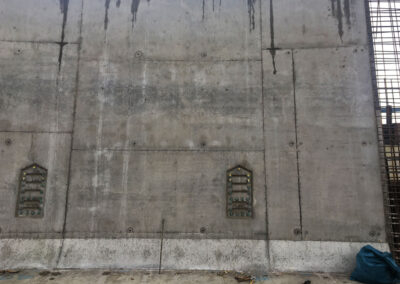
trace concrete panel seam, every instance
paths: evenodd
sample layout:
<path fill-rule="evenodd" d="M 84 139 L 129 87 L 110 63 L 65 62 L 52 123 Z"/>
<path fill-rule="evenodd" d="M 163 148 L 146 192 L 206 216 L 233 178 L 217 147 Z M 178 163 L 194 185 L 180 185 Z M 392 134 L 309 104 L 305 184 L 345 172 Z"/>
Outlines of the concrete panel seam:
<path fill-rule="evenodd" d="M 165 63 L 186 62 L 201 63 L 205 63 L 236 62 L 261 62 L 261 58 L 259 59 L 254 59 L 250 58 L 246 59 L 158 59 L 144 58 L 140 58 L 142 59 L 138 59 L 134 60 L 134 63 L 146 62 Z M 81 61 L 90 62 L 96 62 L 100 61 L 96 58 L 85 57 L 87 58 L 81 58 Z M 113 63 L 126 63 L 126 61 L 120 60 L 113 58 L 112 59 L 108 59 L 108 62 Z"/>
<path fill-rule="evenodd" d="M 355 47 L 368 48 L 368 44 L 347 44 L 347 45 L 327 46 L 309 46 L 305 47 L 299 46 L 300 47 L 292 46 L 286 46 L 274 47 L 273 49 L 276 50 L 292 50 L 290 49 L 303 50 L 322 49 L 344 48 L 353 48 Z M 272 47 L 268 48 L 263 48 L 262 50 L 271 52 L 272 48 Z"/>
<path fill-rule="evenodd" d="M 0 38 L 0 42 L 11 43 L 24 43 L 41 44 L 50 44 L 59 45 L 62 43 L 59 41 L 43 41 L 37 40 L 39 41 L 31 40 L 9 40 L 5 39 L 1 40 Z M 80 43 L 78 42 L 70 41 L 72 42 L 64 42 L 65 45 L 77 45 Z"/>
<path fill-rule="evenodd" d="M 294 112 L 294 119 L 295 133 L 296 155 L 297 176 L 298 188 L 299 210 L 299 217 L 300 227 L 301 239 L 303 240 L 304 237 L 303 232 L 302 208 L 301 187 L 300 169 L 299 156 L 299 151 L 298 130 L 297 112 L 296 95 L 296 73 L 295 66 L 294 51 L 292 48 L 292 76 L 293 90 Z"/>
<path fill-rule="evenodd" d="M 72 151 L 79 151 L 98 152 L 96 151 L 102 152 L 100 151 L 109 152 L 247 152 L 264 152 L 264 149 L 133 149 L 135 148 L 129 149 L 112 149 L 108 148 L 96 149 L 89 149 L 73 148 Z"/>
<path fill-rule="evenodd" d="M 264 83 L 264 73 L 263 52 L 262 47 L 263 39 L 263 35 L 262 14 L 262 1 L 259 1 L 260 15 L 260 45 L 261 67 L 261 87 L 262 109 L 262 120 L 263 141 L 264 169 L 264 195 L 265 201 L 264 199 L 265 205 L 265 229 L 266 231 L 265 238 L 268 242 L 269 230 L 268 214 L 267 201 L 268 196 L 267 191 L 267 179 L 266 156 L 266 151 L 265 122 L 265 114 Z M 269 250 L 267 246 L 266 251 L 266 256 L 268 263 L 268 267 L 270 267 L 270 259 Z"/>
<path fill-rule="evenodd" d="M 72 134 L 72 132 L 70 131 L 33 131 L 15 130 L 0 130 L 0 133 L 18 133 L 35 134 Z"/>
<path fill-rule="evenodd" d="M 80 58 L 82 43 L 82 34 L 83 12 L 83 0 L 81 3 L 81 11 L 79 27 L 79 39 L 77 59 L 77 64 L 75 78 L 75 88 L 73 108 L 72 121 L 72 129 L 71 134 L 70 149 L 68 165 L 68 176 L 67 183 L 65 204 L 64 211 L 64 216 L 62 232 L 62 240 L 60 246 L 59 252 L 56 261 L 56 267 L 58 267 L 61 257 L 64 245 L 67 218 L 68 210 L 69 193 L 71 178 L 72 157 L 74 136 L 75 119 L 76 115 L 77 103 L 77 98 L 79 90 L 79 72 Z M 66 15 L 67 13 L 64 9 L 63 14 L 63 27 L 61 39 L 63 42 L 64 38 L 64 30 L 66 22 Z M 62 59 L 62 48 L 60 51 L 61 61 Z M 69 0 L 65 0 L 67 7 Z M 59 60 L 59 68 L 62 66 Z M 68 8 L 63 7 L 67 10 Z"/>

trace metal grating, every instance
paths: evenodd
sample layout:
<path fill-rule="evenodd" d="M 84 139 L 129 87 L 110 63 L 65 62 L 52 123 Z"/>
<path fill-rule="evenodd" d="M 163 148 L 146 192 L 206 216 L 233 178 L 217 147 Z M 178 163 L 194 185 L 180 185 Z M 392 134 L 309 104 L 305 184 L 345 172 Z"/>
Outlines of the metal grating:
<path fill-rule="evenodd" d="M 378 133 L 382 162 L 381 169 L 382 171 L 387 232 L 387 237 L 393 256 L 398 264 L 400 261 L 400 147 L 400 58 L 399 54 L 400 48 L 400 0 L 366 0 L 366 10 L 368 17 L 369 33 L 371 48 L 371 58 L 372 62 L 376 104 L 376 111 L 378 126 Z"/>
<path fill-rule="evenodd" d="M 229 218 L 253 218 L 253 176 L 251 171 L 239 165 L 227 171 L 227 184 L 226 182 L 227 187 L 226 191 L 227 195 L 226 208 L 227 212 L 226 213 Z"/>
<path fill-rule="evenodd" d="M 26 217 L 39 218 L 43 217 L 44 204 L 44 200 L 47 180 L 47 170 L 44 168 L 36 164 L 34 164 L 21 170 L 20 179 L 20 183 L 16 207 L 16 217 Z"/>

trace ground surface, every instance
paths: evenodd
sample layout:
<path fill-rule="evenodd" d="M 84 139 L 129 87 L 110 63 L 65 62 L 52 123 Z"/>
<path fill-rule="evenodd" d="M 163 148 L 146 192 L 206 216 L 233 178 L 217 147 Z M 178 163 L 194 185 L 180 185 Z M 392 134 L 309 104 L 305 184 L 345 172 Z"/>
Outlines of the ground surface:
<path fill-rule="evenodd" d="M 318 284 L 345 283 L 357 283 L 348 280 L 348 277 L 326 274 L 279 274 L 275 273 L 267 276 L 251 276 L 228 272 L 163 272 L 159 275 L 157 272 L 119 271 L 92 270 L 46 271 L 37 271 L 28 270 L 24 271 L 4 271 L 0 273 L 0 284 L 17 283 L 29 283 L 33 284 L 52 283 L 64 283 L 72 284 L 77 283 L 81 284 L 90 283 L 102 284 L 109 283 L 184 283 L 211 283 L 216 284 L 241 283 L 257 283 L 280 284 Z"/>

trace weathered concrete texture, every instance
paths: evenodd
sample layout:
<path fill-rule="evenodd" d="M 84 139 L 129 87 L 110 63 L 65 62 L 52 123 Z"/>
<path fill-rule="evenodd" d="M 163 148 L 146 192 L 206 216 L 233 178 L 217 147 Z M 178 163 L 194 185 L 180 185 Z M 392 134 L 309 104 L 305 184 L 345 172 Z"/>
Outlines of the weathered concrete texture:
<path fill-rule="evenodd" d="M 157 269 L 159 265 L 160 249 L 160 240 L 154 239 L 139 239 L 121 239 L 117 240 L 113 239 L 66 239 L 64 242 L 60 260 L 58 266 L 60 268 L 111 268 L 130 269 L 134 268 L 139 269 Z"/>
<path fill-rule="evenodd" d="M 202 0 L 95 0 L 3 0 L 0 4 L 0 157 L 3 162 L 0 166 L 0 237 L 17 239 L 0 241 L 0 267 L 43 267 L 92 268 L 96 267 L 157 268 L 162 222 L 164 218 L 164 266 L 172 269 L 244 269 L 267 270 L 270 259 L 275 269 L 347 271 L 361 244 L 350 241 L 382 243 L 385 238 L 375 119 L 372 95 L 363 1 L 337 0 Z M 44 219 L 14 219 L 19 171 L 35 161 L 49 170 Z M 226 170 L 239 164 L 253 171 L 254 177 L 254 219 L 226 219 Z M 55 239 L 20 241 L 23 237 L 42 237 Z M 279 242 L 279 240 L 332 241 L 336 242 Z M 62 242 L 57 239 L 60 235 L 68 237 Z M 266 242 L 273 239 L 270 251 Z"/>
<path fill-rule="evenodd" d="M 350 273 L 355 266 L 356 255 L 362 246 L 369 244 L 382 251 L 388 251 L 388 245 L 383 243 L 332 242 L 304 241 L 278 241 L 252 240 L 229 240 L 225 239 L 213 240 L 173 239 L 164 239 L 161 266 L 163 270 L 174 269 L 201 270 L 233 270 L 259 274 L 268 271 L 296 271 L 321 272 Z M 3 239 L 0 242 L 0 265 L 1 269 L 14 268 L 36 268 L 47 269 L 56 268 L 63 269 L 67 268 L 142 269 L 158 270 L 160 262 L 161 239 L 134 239 L 65 239 L 62 244 L 60 239 L 42 240 Z M 59 261 L 58 256 L 62 246 L 62 250 Z M 268 253 L 271 257 L 269 262 Z"/>
<path fill-rule="evenodd" d="M 296 97 L 301 187 L 301 199 L 303 223 L 303 237 L 308 240 L 365 241 L 385 241 L 383 205 L 380 177 L 379 161 L 371 84 L 368 51 L 361 47 L 350 47 L 335 49 L 295 50 L 294 55 L 296 78 Z"/>
<path fill-rule="evenodd" d="M 85 40 L 83 41 L 82 58 L 98 59 L 106 52 L 111 60 L 124 61 L 129 58 L 138 57 L 155 60 L 207 60 L 221 59 L 225 60 L 236 59 L 260 59 L 260 10 L 258 1 L 228 0 L 230 1 L 206 0 L 202 1 L 196 0 L 181 1 L 177 0 L 163 0 L 139 1 L 119 1 L 120 5 L 114 2 L 106 1 L 84 1 L 82 35 Z"/>
<path fill-rule="evenodd" d="M 52 42 L 60 42 L 62 31 L 64 26 L 65 37 L 69 42 L 78 40 L 79 23 L 82 0 L 61 0 L 57 1 L 51 0 L 17 0 L 7 1 L 0 1 L 0 16 L 2 23 L 0 26 L 0 40 L 5 41 L 19 41 Z M 65 23 L 63 26 L 64 16 L 65 18 Z"/>
<path fill-rule="evenodd" d="M 276 51 L 274 62 L 268 51 L 263 52 L 264 87 L 263 92 L 264 99 L 265 121 L 265 156 L 267 183 L 267 195 L 268 222 L 269 239 L 275 239 L 296 240 L 301 239 L 301 227 L 300 220 L 298 172 L 295 116 L 295 109 L 294 86 L 292 51 L 288 50 Z"/>
<path fill-rule="evenodd" d="M 0 266 L 2 269 L 21 268 L 50 269 L 55 267 L 59 252 L 62 240 L 58 239 L 44 239 L 40 240 L 36 239 L 22 239 L 15 238 L 11 239 L 0 239 Z"/>
<path fill-rule="evenodd" d="M 2 175 L 0 182 L 0 237 L 9 236 L 22 237 L 26 232 L 28 236 L 35 237 L 43 235 L 49 237 L 56 235 L 61 233 L 64 219 L 64 214 L 70 142 L 70 134 L 51 134 L 43 133 L 41 134 L 0 132 L 0 159 L 4 162 L 0 164 L 0 171 Z M 44 167 L 48 170 L 48 174 L 44 212 L 44 218 L 40 219 L 24 218 L 15 218 L 15 209 L 21 168 L 31 165 L 33 163 L 37 163 Z"/>
<path fill-rule="evenodd" d="M 254 150 L 263 150 L 262 125 L 261 64 L 257 62 L 246 61 L 216 62 L 133 62 L 119 63 L 107 61 L 99 61 L 81 62 L 80 94 L 78 98 L 76 122 L 76 137 L 73 148 L 82 149 L 157 149 L 183 150 L 187 149 Z"/>
<path fill-rule="evenodd" d="M 98 237 L 106 236 L 105 233 L 115 233 L 124 236 L 129 227 L 137 234 L 158 237 L 161 230 L 161 220 L 165 218 L 165 232 L 167 236 L 205 237 L 246 238 L 265 238 L 265 203 L 263 165 L 263 152 L 204 152 L 110 151 L 73 151 L 72 174 L 67 224 L 67 235 L 85 237 L 81 233 L 94 234 Z M 239 164 L 254 171 L 254 219 L 226 219 L 225 201 L 226 197 L 225 188 L 226 170 Z M 201 227 L 205 227 L 205 232 L 200 234 Z"/>
<path fill-rule="evenodd" d="M 268 0 L 262 2 L 263 12 L 263 48 L 293 48 L 314 47 L 318 48 L 329 47 L 353 45 L 367 45 L 367 34 L 364 1 L 360 0 L 353 1 L 351 0 Z"/>
<path fill-rule="evenodd" d="M 385 243 L 369 243 L 347 242 L 329 242 L 307 241 L 270 241 L 269 244 L 271 258 L 270 263 L 272 271 L 303 271 L 326 272 L 335 272 L 350 273 L 356 265 L 356 255 L 363 246 L 369 244 L 382 251 L 389 251 L 389 246 Z"/>
<path fill-rule="evenodd" d="M 72 127 L 73 99 L 75 90 L 77 49 L 77 45 L 68 45 L 64 47 L 62 65 L 59 71 L 59 46 L 55 44 L 0 42 L 0 67 L 2 71 L 0 77 L 0 131 L 62 132 L 71 131 Z"/>
<path fill-rule="evenodd" d="M 267 251 L 266 240 L 229 240 L 223 239 L 217 240 L 165 239 L 163 244 L 162 261 L 162 269 L 213 270 L 232 270 L 252 272 L 266 271 L 268 263 L 266 255 Z M 62 255 L 59 264 L 59 268 L 109 268 L 142 269 L 159 269 L 161 242 L 159 239 L 139 239 L 121 239 L 117 241 L 110 239 L 90 239 L 86 240 L 78 239 L 67 239 L 64 243 Z"/>
<path fill-rule="evenodd" d="M 163 255 L 162 268 L 166 269 L 209 270 L 227 270 L 242 271 L 258 273 L 262 273 L 269 270 L 267 253 L 268 253 L 267 241 L 263 240 L 194 240 L 186 239 L 182 240 L 172 239 L 166 239 L 163 248 Z"/>

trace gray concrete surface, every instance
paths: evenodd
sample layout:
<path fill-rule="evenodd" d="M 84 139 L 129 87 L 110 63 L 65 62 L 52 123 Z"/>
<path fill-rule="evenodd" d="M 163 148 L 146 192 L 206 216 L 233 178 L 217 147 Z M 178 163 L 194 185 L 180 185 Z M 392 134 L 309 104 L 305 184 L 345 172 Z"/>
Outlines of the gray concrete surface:
<path fill-rule="evenodd" d="M 364 0 L 326 0 L 269 0 L 262 3 L 263 25 L 263 48 L 269 48 L 273 43 L 275 47 L 284 48 L 320 48 L 344 46 L 363 46 L 367 44 L 366 23 L 364 4 Z"/>
<path fill-rule="evenodd" d="M 170 283 L 216 283 L 214 284 L 240 283 L 238 280 L 243 280 L 241 283 L 295 284 L 302 283 L 308 280 L 312 283 L 326 284 L 351 283 L 359 283 L 348 280 L 348 276 L 341 275 L 321 274 L 283 274 L 253 275 L 243 274 L 229 271 L 216 273 L 214 272 L 164 271 L 160 274 L 156 272 L 136 271 L 90 270 L 84 271 L 68 270 L 40 271 L 25 270 L 21 271 L 11 271 L 14 273 L 6 273 L 0 274 L 0 279 L 4 284 L 23 283 L 61 283 L 77 283 L 81 284 L 92 283 Z"/>
<path fill-rule="evenodd" d="M 382 192 L 376 189 L 380 187 L 379 164 L 377 152 L 375 122 L 368 61 L 368 51 L 364 47 L 332 48 L 317 50 L 299 50 L 294 52 L 294 58 L 296 73 L 297 123 L 298 127 L 299 159 L 302 197 L 301 201 L 303 222 L 303 236 L 305 240 L 385 241 L 383 214 L 371 214 L 371 212 L 383 212 L 383 202 L 375 202 L 382 199 Z M 319 188 L 318 192 L 311 188 Z M 324 67 L 329 65 L 329 71 Z"/>
<path fill-rule="evenodd" d="M 168 268 L 261 270 L 280 269 L 342 271 L 351 269 L 339 264 L 354 258 L 361 244 L 369 243 L 386 248 L 377 143 L 363 1 L 337 0 L 220 0 L 153 0 L 149 1 L 129 0 L 0 0 L 0 174 L 0 265 L 4 267 L 67 268 L 119 267 L 155 268 L 162 235 L 166 245 L 165 263 Z M 19 171 L 35 161 L 49 170 L 44 219 L 18 219 L 14 217 Z M 252 170 L 254 175 L 254 219 L 227 219 L 225 213 L 226 170 L 240 164 Z M 298 257 L 286 266 L 291 250 L 296 250 Z M 311 261 L 302 263 L 302 251 L 309 252 Z M 326 262 L 325 250 L 335 260 Z M 127 259 L 126 267 L 120 260 Z"/>

